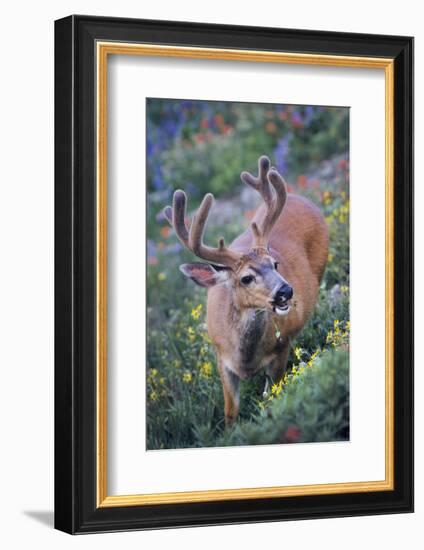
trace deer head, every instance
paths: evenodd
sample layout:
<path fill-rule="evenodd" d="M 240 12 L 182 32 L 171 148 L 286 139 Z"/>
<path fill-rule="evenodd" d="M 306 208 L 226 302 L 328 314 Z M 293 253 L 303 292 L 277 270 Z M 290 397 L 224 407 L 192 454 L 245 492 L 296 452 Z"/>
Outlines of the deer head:
<path fill-rule="evenodd" d="M 174 193 L 172 209 L 169 205 L 164 211 L 165 216 L 174 229 L 181 243 L 199 258 L 209 263 L 194 263 L 181 265 L 180 270 L 198 285 L 208 288 L 218 284 L 225 284 L 232 290 L 233 302 L 239 309 L 250 308 L 270 310 L 280 315 L 287 314 L 290 307 L 289 302 L 293 294 L 292 288 L 278 271 L 278 259 L 273 256 L 268 247 L 270 234 L 285 205 L 287 193 L 284 180 L 275 168 L 270 168 L 270 161 L 265 155 L 258 160 L 258 177 L 246 172 L 241 173 L 241 180 L 261 194 L 264 204 L 263 215 L 251 224 L 252 242 L 250 250 L 246 253 L 241 253 L 236 250 L 225 246 L 224 238 L 220 238 L 218 247 L 214 248 L 204 244 L 203 239 L 206 224 L 214 199 L 212 194 L 206 193 L 188 228 L 186 222 L 187 197 L 184 191 L 179 190 Z"/>

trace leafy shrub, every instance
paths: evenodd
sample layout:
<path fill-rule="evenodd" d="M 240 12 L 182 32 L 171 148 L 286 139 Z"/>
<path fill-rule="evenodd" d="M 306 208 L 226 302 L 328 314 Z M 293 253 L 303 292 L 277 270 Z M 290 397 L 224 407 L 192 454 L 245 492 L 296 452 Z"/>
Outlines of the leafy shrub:
<path fill-rule="evenodd" d="M 240 422 L 224 433 L 218 441 L 217 445 L 244 445 L 308 442 L 349 440 L 349 356 L 345 349 L 326 351 L 313 367 L 304 367 L 301 373 L 292 375 L 285 384 L 284 391 L 259 413 L 246 422 Z"/>

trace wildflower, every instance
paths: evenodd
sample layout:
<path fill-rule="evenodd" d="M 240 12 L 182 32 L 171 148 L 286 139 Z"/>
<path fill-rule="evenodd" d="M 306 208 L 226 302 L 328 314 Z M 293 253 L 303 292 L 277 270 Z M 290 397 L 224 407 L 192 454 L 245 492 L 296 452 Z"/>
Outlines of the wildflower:
<path fill-rule="evenodd" d="M 222 115 L 222 114 L 219 113 L 214 116 L 214 122 L 217 127 L 220 128 L 224 126 L 224 119 Z"/>
<path fill-rule="evenodd" d="M 324 205 L 329 205 L 332 201 L 332 195 L 330 191 L 324 191 L 323 196 L 323 201 Z"/>
<path fill-rule="evenodd" d="M 168 238 L 171 232 L 171 231 L 170 227 L 166 226 L 165 226 L 161 228 L 160 233 L 163 238 Z"/>
<path fill-rule="evenodd" d="M 294 353 L 297 360 L 300 360 L 302 356 L 303 351 L 302 348 L 298 347 L 297 346 L 294 350 Z"/>
<path fill-rule="evenodd" d="M 279 118 L 283 121 L 286 121 L 288 117 L 288 115 L 287 111 L 284 110 L 278 113 L 280 114 L 278 114 Z"/>
<path fill-rule="evenodd" d="M 301 117 L 299 113 L 298 112 L 294 112 L 292 115 L 291 120 L 293 128 L 300 129 L 304 127 L 304 125 Z"/>
<path fill-rule="evenodd" d="M 297 426 L 293 425 L 289 425 L 283 437 L 284 440 L 288 443 L 295 443 L 299 441 L 301 435 L 301 431 L 300 430 Z"/>
<path fill-rule="evenodd" d="M 277 131 L 277 127 L 275 123 L 271 121 L 270 121 L 266 123 L 265 128 L 268 133 L 273 134 Z"/>
<path fill-rule="evenodd" d="M 158 277 L 159 281 L 163 281 L 165 280 L 167 276 L 165 272 L 160 272 L 158 275 Z"/>
<path fill-rule="evenodd" d="M 195 338 L 195 332 L 193 328 L 193 327 L 189 326 L 187 330 L 189 340 L 191 341 L 189 342 L 193 342 Z"/>
<path fill-rule="evenodd" d="M 271 396 L 277 396 L 282 392 L 284 385 L 283 381 L 278 382 L 280 383 L 274 384 L 272 385 L 271 390 Z"/>
<path fill-rule="evenodd" d="M 200 318 L 202 308 L 202 304 L 200 304 L 191 310 L 191 317 L 195 320 L 199 319 L 199 316 Z"/>
<path fill-rule="evenodd" d="M 299 187 L 303 189 L 307 187 L 308 182 L 307 177 L 303 174 L 302 174 L 298 176 L 297 182 Z"/>
<path fill-rule="evenodd" d="M 182 379 L 184 383 L 190 383 L 192 380 L 192 376 L 191 372 L 187 371 L 186 370 L 183 374 L 183 375 Z"/>
<path fill-rule="evenodd" d="M 212 364 L 209 362 L 203 362 L 200 367 L 200 371 L 201 375 L 205 378 L 210 378 L 212 374 Z"/>
<path fill-rule="evenodd" d="M 150 400 L 154 402 L 157 401 L 158 397 L 158 393 L 154 390 L 150 393 Z"/>
<path fill-rule="evenodd" d="M 348 165 L 348 163 L 346 159 L 341 159 L 338 163 L 338 168 L 341 170 L 346 170 Z"/>
<path fill-rule="evenodd" d="M 150 368 L 150 374 L 151 378 L 155 378 L 157 376 L 158 372 L 156 368 L 152 368 L 151 370 Z"/>
<path fill-rule="evenodd" d="M 342 293 L 347 294 L 349 291 L 349 287 L 345 285 L 342 285 L 341 288 Z"/>
<path fill-rule="evenodd" d="M 311 355 L 307 364 L 309 365 L 307 366 L 313 366 L 314 362 L 317 357 L 320 350 L 318 349 Z"/>

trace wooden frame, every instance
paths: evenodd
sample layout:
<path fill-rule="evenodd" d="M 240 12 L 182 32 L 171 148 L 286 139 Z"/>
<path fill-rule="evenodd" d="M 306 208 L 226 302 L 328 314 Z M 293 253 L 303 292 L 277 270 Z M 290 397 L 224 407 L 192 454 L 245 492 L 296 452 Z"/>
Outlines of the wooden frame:
<path fill-rule="evenodd" d="M 73 16 L 56 22 L 56 381 L 56 478 L 56 527 L 71 533 L 315 517 L 408 511 L 412 509 L 412 224 L 412 38 L 316 32 Z M 107 496 L 106 358 L 107 158 L 107 57 L 114 54 L 242 60 L 262 62 L 381 68 L 385 70 L 386 88 L 386 475 L 385 481 L 318 485 L 121 496 Z"/>

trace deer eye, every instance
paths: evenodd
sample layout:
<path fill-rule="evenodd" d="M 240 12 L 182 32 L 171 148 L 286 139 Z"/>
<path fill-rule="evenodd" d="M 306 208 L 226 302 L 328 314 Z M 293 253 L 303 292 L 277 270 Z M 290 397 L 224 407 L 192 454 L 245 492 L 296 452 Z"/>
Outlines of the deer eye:
<path fill-rule="evenodd" d="M 241 278 L 241 283 L 244 285 L 249 285 L 254 279 L 254 277 L 250 275 L 248 275 Z"/>
<path fill-rule="evenodd" d="M 277 270 L 279 263 L 280 262 L 274 262 L 274 266 L 275 270 Z"/>

